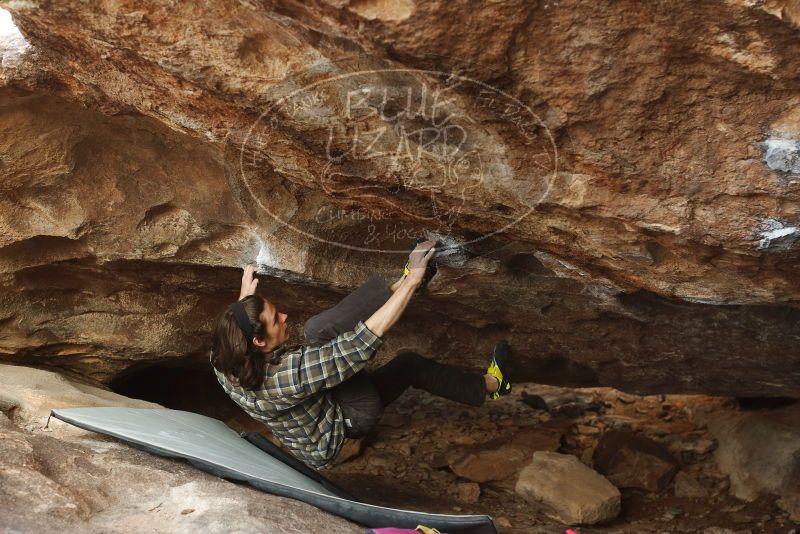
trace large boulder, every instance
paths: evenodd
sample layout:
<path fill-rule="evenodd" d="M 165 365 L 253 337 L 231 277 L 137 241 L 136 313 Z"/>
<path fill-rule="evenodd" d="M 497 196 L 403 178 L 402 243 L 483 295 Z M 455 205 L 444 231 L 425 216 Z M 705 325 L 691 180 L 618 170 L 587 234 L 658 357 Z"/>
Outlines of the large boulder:
<path fill-rule="evenodd" d="M 659 491 L 666 487 L 680 468 L 679 462 L 662 446 L 650 439 L 627 431 L 612 430 L 604 433 L 599 441 L 594 454 L 594 467 L 619 488 L 637 488 L 653 492 Z"/>
<path fill-rule="evenodd" d="M 446 452 L 445 457 L 451 470 L 460 477 L 479 483 L 506 479 L 518 474 L 523 467 L 528 464 L 533 453 L 539 451 L 556 451 L 560 446 L 562 437 L 569 422 L 552 420 L 541 425 L 534 425 L 520 431 L 509 439 L 497 439 L 470 446 L 456 447 Z"/>
<path fill-rule="evenodd" d="M 363 532 L 363 528 L 298 501 L 275 496 L 207 474 L 180 460 L 162 458 L 128 446 L 110 437 L 80 429 L 54 418 L 44 427 L 50 409 L 83 406 L 106 406 L 153 407 L 157 405 L 127 398 L 64 378 L 51 372 L 17 366 L 1 365 L 0 370 L 0 529 L 6 532 L 89 532 L 151 532 L 178 533 L 192 531 L 215 533 L 238 531 L 262 532 L 319 531 L 345 533 Z"/>
<path fill-rule="evenodd" d="M 363 532 L 363 528 L 298 501 L 274 496 L 206 474 L 181 461 L 158 457 L 123 445 L 110 438 L 90 433 L 69 439 L 39 432 L 22 431 L 0 413 L 0 524 L 5 532 L 147 532 L 180 533 L 190 531 L 217 533 L 230 533 L 233 524 L 238 531 L 264 532 L 319 531 L 349 533 Z"/>
<path fill-rule="evenodd" d="M 615 518 L 621 510 L 621 496 L 619 490 L 604 477 L 583 464 L 574 456 L 550 452 L 535 452 L 531 462 L 521 471 L 516 486 L 516 492 L 531 502 L 544 505 L 557 519 L 568 524 L 593 524 L 605 522 Z"/>
<path fill-rule="evenodd" d="M 129 398 L 98 387 L 67 378 L 55 372 L 25 367 L 0 364 L 0 410 L 29 430 L 44 428 L 50 422 L 56 423 L 59 428 L 65 428 L 49 418 L 51 410 L 61 408 L 104 406 L 109 407 L 160 408 L 158 404 Z"/>
<path fill-rule="evenodd" d="M 794 516 L 798 515 L 797 503 L 800 496 L 800 404 L 784 408 L 740 413 L 723 413 L 709 421 L 709 429 L 719 444 L 714 454 L 719 470 L 730 477 L 730 493 L 737 498 L 751 502 L 765 492 L 781 496 L 786 509 L 792 512 Z"/>

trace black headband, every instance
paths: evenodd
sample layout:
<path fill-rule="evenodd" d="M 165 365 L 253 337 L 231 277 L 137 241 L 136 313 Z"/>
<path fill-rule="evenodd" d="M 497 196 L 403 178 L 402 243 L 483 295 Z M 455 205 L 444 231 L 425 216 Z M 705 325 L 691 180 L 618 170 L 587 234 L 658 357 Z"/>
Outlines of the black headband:
<path fill-rule="evenodd" d="M 242 332 L 245 336 L 247 344 L 249 345 L 254 337 L 254 325 L 248 317 L 243 305 L 239 300 L 230 306 L 237 324 Z"/>

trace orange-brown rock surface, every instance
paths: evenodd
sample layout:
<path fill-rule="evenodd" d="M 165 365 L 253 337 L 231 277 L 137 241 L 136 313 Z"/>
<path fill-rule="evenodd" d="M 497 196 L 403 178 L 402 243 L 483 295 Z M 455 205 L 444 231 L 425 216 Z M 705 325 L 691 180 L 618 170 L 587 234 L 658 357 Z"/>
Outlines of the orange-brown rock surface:
<path fill-rule="evenodd" d="M 553 1 L 504 3 L 335 1 L 96 2 L 4 0 L 29 47 L 16 37 L 0 39 L 2 63 L 0 102 L 0 350 L 4 361 L 54 367 L 106 384 L 136 363 L 204 355 L 211 318 L 235 296 L 238 266 L 257 259 L 268 279 L 259 286 L 288 312 L 299 334 L 302 321 L 375 272 L 397 277 L 410 239 L 427 231 L 459 249 L 445 257 L 430 287 L 388 337 L 381 359 L 404 347 L 472 367 L 482 367 L 494 341 L 507 336 L 517 352 L 519 379 L 551 383 L 604 384 L 630 391 L 800 397 L 800 113 L 798 8 L 790 1 L 609 2 Z"/>
<path fill-rule="evenodd" d="M 24 367 L 0 365 L 0 528 L 4 532 L 77 532 L 88 533 L 140 531 L 229 533 L 233 528 L 258 532 L 320 531 L 352 534 L 364 531 L 362 527 L 301 502 L 264 493 L 248 486 L 224 480 L 196 469 L 185 462 L 157 456 L 131 447 L 111 437 L 78 428 L 48 416 L 53 407 L 102 406 L 157 408 L 157 404 L 127 398 L 102 389 L 66 379 L 57 373 Z"/>

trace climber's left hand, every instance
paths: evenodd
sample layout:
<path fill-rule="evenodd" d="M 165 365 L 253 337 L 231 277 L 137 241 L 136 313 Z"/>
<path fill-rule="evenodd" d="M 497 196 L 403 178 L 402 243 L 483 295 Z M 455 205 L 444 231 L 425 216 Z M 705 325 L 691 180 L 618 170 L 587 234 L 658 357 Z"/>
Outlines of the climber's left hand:
<path fill-rule="evenodd" d="M 252 265 L 245 266 L 243 275 L 239 298 L 238 300 L 241 300 L 246 297 L 255 294 L 256 288 L 258 283 L 258 279 L 254 277 L 255 271 L 255 267 Z"/>

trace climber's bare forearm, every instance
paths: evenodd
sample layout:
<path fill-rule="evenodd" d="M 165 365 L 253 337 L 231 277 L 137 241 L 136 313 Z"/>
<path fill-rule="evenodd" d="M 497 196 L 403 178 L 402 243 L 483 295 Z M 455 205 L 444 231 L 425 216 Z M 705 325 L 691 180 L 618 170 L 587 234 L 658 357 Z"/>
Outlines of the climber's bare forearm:
<path fill-rule="evenodd" d="M 384 335 L 397 321 L 404 311 L 410 299 L 420 282 L 409 277 L 405 277 L 397 282 L 397 287 L 394 292 L 382 307 L 377 310 L 372 316 L 365 321 L 365 325 L 376 335 L 380 337 Z"/>
<path fill-rule="evenodd" d="M 409 256 L 408 267 L 408 274 L 390 286 L 393 293 L 382 307 L 377 310 L 365 323 L 368 328 L 379 337 L 384 335 L 395 323 L 403 313 L 413 293 L 421 284 L 427 268 L 428 263 L 435 253 L 434 241 L 429 240 L 418 244 Z"/>
<path fill-rule="evenodd" d="M 405 277 L 404 276 L 400 278 L 390 286 L 391 291 L 394 292 L 399 288 L 401 284 Z"/>

